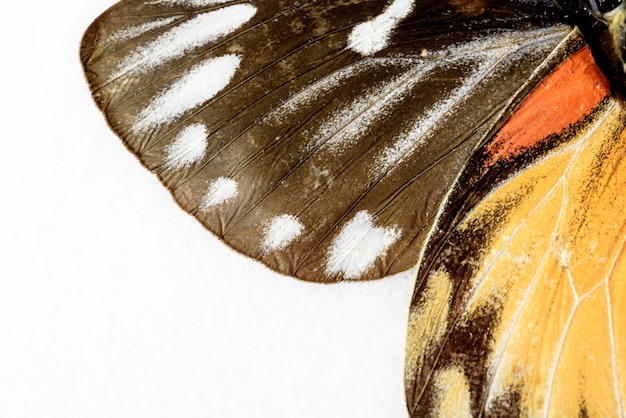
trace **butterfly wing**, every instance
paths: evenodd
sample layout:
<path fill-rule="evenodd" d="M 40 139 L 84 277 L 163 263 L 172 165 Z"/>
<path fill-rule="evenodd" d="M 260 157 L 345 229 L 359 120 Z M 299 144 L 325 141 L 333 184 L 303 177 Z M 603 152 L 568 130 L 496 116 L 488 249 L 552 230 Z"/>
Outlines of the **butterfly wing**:
<path fill-rule="evenodd" d="M 111 126 L 133 154 L 164 183 L 180 206 L 231 246 L 282 273 L 317 282 L 373 279 L 404 270 L 417 263 L 426 237 L 449 190 L 475 149 L 498 128 L 523 97 L 563 57 L 554 52 L 563 40 L 572 36 L 570 27 L 552 23 L 545 10 L 519 2 L 487 1 L 467 2 L 449 1 L 371 0 L 329 1 L 125 0 L 112 7 L 94 22 L 82 39 L 81 58 L 95 100 Z"/>
<path fill-rule="evenodd" d="M 412 417 L 431 414 L 448 416 L 624 416 L 626 404 L 626 330 L 623 325 L 626 302 L 626 259 L 624 255 L 626 239 L 626 200 L 623 191 L 626 186 L 626 102 L 609 92 L 608 83 L 585 48 L 570 58 L 529 96 L 494 139 L 472 158 L 464 175 L 466 182 L 455 187 L 424 256 L 410 310 L 406 371 L 407 400 Z"/>

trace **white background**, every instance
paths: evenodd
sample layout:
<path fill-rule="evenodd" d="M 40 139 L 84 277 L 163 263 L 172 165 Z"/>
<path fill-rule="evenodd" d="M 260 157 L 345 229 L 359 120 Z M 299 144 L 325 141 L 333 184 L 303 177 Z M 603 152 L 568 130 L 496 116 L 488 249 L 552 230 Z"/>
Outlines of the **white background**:
<path fill-rule="evenodd" d="M 405 417 L 403 371 L 406 318 L 413 285 L 411 273 L 378 282 L 323 286 L 304 283 L 272 273 L 257 263 L 232 252 L 179 208 L 154 176 L 140 166 L 108 128 L 90 97 L 79 63 L 78 48 L 83 31 L 113 0 L 38 0 L 3 4 L 3 22 L 0 28 L 2 90 L 0 136 L 1 145 L 0 258 L 0 417 L 9 417 L 375 417 Z"/>

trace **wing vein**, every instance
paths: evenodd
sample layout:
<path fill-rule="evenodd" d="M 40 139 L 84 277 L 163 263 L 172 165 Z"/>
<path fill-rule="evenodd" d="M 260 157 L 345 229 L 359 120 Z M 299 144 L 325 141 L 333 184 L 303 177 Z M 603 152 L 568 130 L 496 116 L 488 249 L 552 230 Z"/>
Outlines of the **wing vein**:
<path fill-rule="evenodd" d="M 602 282 L 600 282 L 578 300 L 578 294 L 574 291 L 575 300 L 558 343 L 552 363 L 548 375 L 546 400 L 544 404 L 543 414 L 544 418 L 549 416 L 549 410 L 559 361 L 565 342 L 568 333 L 575 314 L 583 300 L 587 298 L 592 293 L 600 286 Z M 595 122 L 582 138 L 577 142 L 575 151 L 562 176 L 563 182 L 567 179 L 574 163 L 584 149 L 584 145 L 590 137 L 594 135 L 601 127 L 603 121 L 609 113 L 615 107 L 613 102 Z M 568 202 L 564 201 L 561 208 L 560 218 L 567 203 Z"/>
<path fill-rule="evenodd" d="M 624 403 L 621 392 L 619 388 L 620 378 L 618 374 L 618 363 L 616 347 L 616 338 L 614 329 L 611 297 L 609 288 L 610 280 L 613 275 L 619 258 L 624 252 L 626 248 L 626 235 L 622 240 L 613 260 L 606 279 L 603 281 L 605 285 L 605 292 L 607 303 L 607 310 L 611 351 L 611 359 L 612 367 L 614 396 L 615 396 L 619 414 L 618 415 L 622 417 L 624 416 Z"/>

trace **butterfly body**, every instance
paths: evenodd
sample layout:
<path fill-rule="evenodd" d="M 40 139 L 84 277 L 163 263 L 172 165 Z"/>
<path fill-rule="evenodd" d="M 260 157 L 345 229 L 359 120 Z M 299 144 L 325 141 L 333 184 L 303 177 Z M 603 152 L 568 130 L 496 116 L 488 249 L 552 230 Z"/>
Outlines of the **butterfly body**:
<path fill-rule="evenodd" d="M 317 282 L 376 279 L 420 265 L 410 314 L 405 378 L 409 413 L 413 416 L 452 412 L 480 415 L 518 414 L 523 416 L 624 414 L 622 374 L 624 355 L 619 307 L 623 306 L 622 249 L 624 221 L 618 216 L 626 206 L 619 195 L 626 178 L 621 169 L 626 106 L 619 95 L 622 15 L 611 16 L 598 44 L 569 22 L 574 5 L 504 1 L 313 1 L 125 0 L 112 7 L 86 31 L 80 55 L 96 102 L 131 152 L 164 183 L 180 206 L 231 246 L 282 273 Z M 606 324 L 587 349 L 584 334 L 595 320 Z M 599 69 L 587 44 L 609 63 Z M 594 364 L 585 353 L 593 350 L 599 360 Z"/>

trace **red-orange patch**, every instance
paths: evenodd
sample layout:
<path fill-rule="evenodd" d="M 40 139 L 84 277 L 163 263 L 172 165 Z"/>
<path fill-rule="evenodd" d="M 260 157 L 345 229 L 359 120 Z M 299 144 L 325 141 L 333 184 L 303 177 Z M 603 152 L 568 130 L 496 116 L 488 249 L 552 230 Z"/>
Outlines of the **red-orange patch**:
<path fill-rule="evenodd" d="M 558 134 L 587 115 L 598 105 L 601 100 L 610 94 L 609 81 L 595 63 L 588 46 L 576 53 L 542 81 L 524 101 L 519 108 L 499 131 L 494 139 L 487 147 L 487 153 L 489 157 L 489 165 L 499 160 L 513 158 L 551 134 Z"/>

